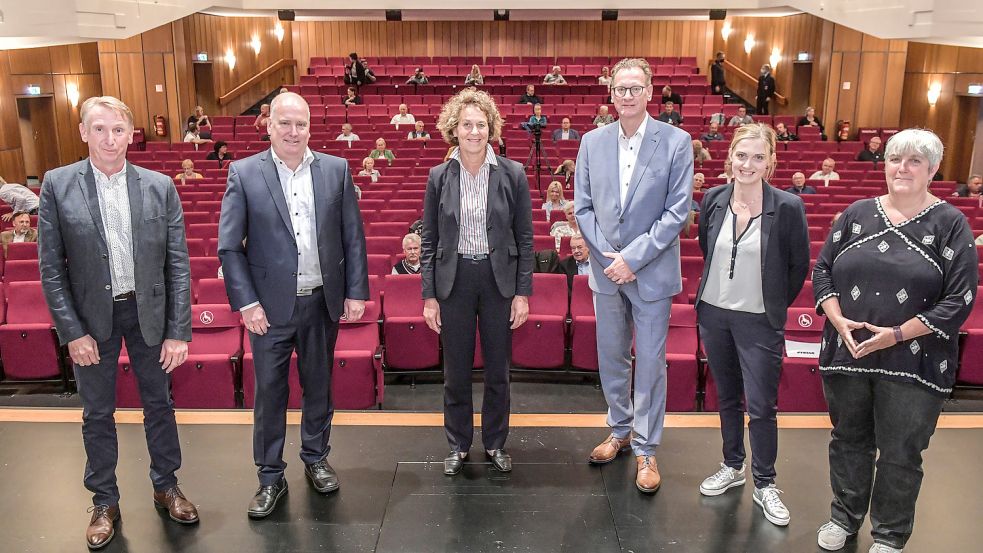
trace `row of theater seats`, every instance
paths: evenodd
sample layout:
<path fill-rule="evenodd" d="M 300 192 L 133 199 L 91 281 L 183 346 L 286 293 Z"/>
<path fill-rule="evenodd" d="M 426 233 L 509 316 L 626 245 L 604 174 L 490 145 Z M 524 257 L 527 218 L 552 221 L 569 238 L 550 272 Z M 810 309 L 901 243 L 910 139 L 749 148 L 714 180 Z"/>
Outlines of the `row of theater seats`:
<path fill-rule="evenodd" d="M 488 65 L 514 64 L 540 65 L 549 70 L 553 65 L 580 64 L 590 64 L 610 67 L 622 59 L 621 57 L 593 56 L 488 56 L 484 57 L 466 56 L 367 56 L 363 58 L 372 66 L 391 64 L 402 64 L 410 68 L 427 64 L 448 65 L 467 65 L 471 64 Z M 696 56 L 653 56 L 645 59 L 652 65 L 680 65 L 697 66 Z M 351 62 L 348 58 L 331 58 L 315 56 L 310 58 L 310 67 L 342 66 Z"/>

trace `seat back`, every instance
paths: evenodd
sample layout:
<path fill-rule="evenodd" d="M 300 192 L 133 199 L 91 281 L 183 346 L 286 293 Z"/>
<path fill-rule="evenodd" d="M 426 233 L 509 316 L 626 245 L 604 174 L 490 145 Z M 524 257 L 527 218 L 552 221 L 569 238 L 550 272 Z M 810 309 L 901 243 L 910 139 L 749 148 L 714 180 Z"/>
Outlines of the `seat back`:
<path fill-rule="evenodd" d="M 567 315 L 568 297 L 567 276 L 563 274 L 535 273 L 533 277 L 533 294 L 529 299 L 529 315 L 554 315 L 563 316 Z"/>
<path fill-rule="evenodd" d="M 11 324 L 30 324 L 43 323 L 52 324 L 52 320 L 45 301 L 41 283 L 32 281 L 23 281 L 21 282 L 9 282 L 5 286 L 7 301 L 6 323 Z"/>
<path fill-rule="evenodd" d="M 422 317 L 423 308 L 421 275 L 386 275 L 384 281 L 383 287 L 385 298 L 385 317 Z"/>
<path fill-rule="evenodd" d="M 227 354 L 231 356 L 242 348 L 242 333 L 241 318 L 239 314 L 233 312 L 228 304 L 197 304 L 192 307 L 192 341 L 189 347 L 191 355 L 204 354 Z"/>

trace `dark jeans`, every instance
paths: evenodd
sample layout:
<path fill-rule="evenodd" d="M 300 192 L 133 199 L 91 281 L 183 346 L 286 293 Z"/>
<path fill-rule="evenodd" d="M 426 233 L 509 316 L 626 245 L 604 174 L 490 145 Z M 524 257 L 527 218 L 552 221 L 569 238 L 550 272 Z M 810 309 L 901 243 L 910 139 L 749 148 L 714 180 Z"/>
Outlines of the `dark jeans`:
<path fill-rule="evenodd" d="M 474 261 L 459 258 L 454 285 L 448 298 L 439 302 L 442 324 L 440 337 L 443 345 L 445 430 L 452 451 L 466 452 L 470 449 L 473 437 L 472 373 L 474 362 L 476 331 L 480 332 L 484 365 L 484 392 L 482 404 L 482 442 L 486 450 L 502 449 L 508 436 L 510 407 L 509 372 L 511 357 L 511 333 L 509 321 L 512 300 L 501 295 L 495 281 L 490 260 Z"/>
<path fill-rule="evenodd" d="M 922 479 L 922 453 L 928 446 L 943 405 L 943 399 L 914 384 L 886 380 L 874 375 L 823 374 L 823 385 L 833 427 L 829 451 L 830 479 L 834 498 L 831 507 L 831 519 L 851 533 L 858 532 L 869 506 L 874 541 L 902 549 L 912 533 L 916 502 Z"/>
<path fill-rule="evenodd" d="M 178 484 L 175 472 L 181 467 L 181 451 L 170 392 L 170 375 L 164 372 L 159 361 L 161 344 L 149 346 L 144 342 L 139 325 L 136 299 L 113 302 L 113 332 L 109 338 L 98 343 L 100 363 L 86 367 L 74 366 L 78 391 L 83 407 L 82 435 L 87 458 L 84 479 L 85 487 L 92 492 L 94 504 L 117 505 L 120 497 L 115 472 L 118 459 L 118 444 L 114 414 L 115 410 L 117 366 L 122 344 L 125 340 L 131 367 L 136 377 L 143 409 L 145 433 L 150 459 L 150 475 L 155 491 L 162 491 Z M 191 370 L 186 367 L 177 370 Z"/>
<path fill-rule="evenodd" d="M 723 446 L 724 464 L 736 470 L 740 469 L 745 460 L 742 394 L 746 400 L 749 419 L 748 427 L 753 455 L 751 468 L 756 487 L 765 487 L 774 483 L 778 443 L 777 422 L 777 397 L 783 357 L 784 331 L 773 329 L 765 315 L 722 309 L 701 301 L 698 308 L 700 336 L 717 389 Z"/>

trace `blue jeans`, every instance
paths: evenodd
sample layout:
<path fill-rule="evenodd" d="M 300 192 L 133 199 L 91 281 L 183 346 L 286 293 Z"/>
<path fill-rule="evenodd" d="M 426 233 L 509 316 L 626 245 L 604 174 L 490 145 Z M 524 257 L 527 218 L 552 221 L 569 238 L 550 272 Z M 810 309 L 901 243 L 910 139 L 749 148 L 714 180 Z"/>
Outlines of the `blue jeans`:
<path fill-rule="evenodd" d="M 859 530 L 869 506 L 874 541 L 902 549 L 912 534 L 916 501 L 923 477 L 922 455 L 934 433 L 944 400 L 915 384 L 885 380 L 875 375 L 823 374 L 823 383 L 833 428 L 829 451 L 830 479 L 834 498 L 831 507 L 831 520 L 853 534 Z"/>

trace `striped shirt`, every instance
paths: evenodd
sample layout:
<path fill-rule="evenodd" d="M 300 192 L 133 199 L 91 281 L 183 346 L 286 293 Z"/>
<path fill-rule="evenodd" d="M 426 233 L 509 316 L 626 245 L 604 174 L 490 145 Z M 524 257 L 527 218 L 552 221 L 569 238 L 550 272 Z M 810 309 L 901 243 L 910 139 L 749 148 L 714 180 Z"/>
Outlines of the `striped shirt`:
<path fill-rule="evenodd" d="M 107 176 L 92 164 L 92 168 L 95 179 L 100 211 L 104 226 L 110 264 L 112 295 L 117 296 L 135 290 L 133 241 L 129 200 L 126 173 L 126 162 L 119 173 Z"/>
<path fill-rule="evenodd" d="M 462 254 L 489 254 L 489 248 L 487 230 L 487 217 L 488 189 L 490 165 L 498 165 L 497 159 L 491 146 L 487 145 L 485 160 L 476 175 L 471 174 L 462 166 L 460 173 L 460 200 L 461 210 L 458 252 Z M 460 149 L 456 148 L 450 159 L 455 159 L 460 163 Z"/>

